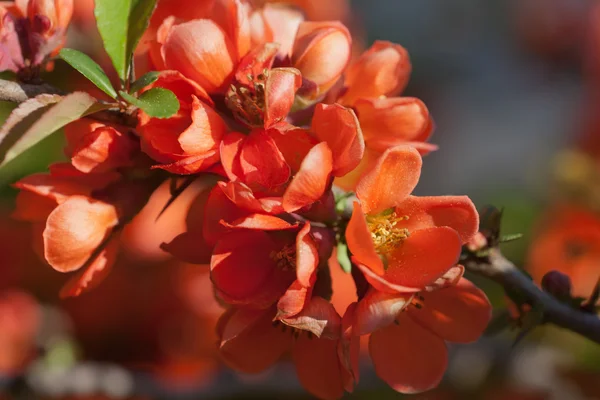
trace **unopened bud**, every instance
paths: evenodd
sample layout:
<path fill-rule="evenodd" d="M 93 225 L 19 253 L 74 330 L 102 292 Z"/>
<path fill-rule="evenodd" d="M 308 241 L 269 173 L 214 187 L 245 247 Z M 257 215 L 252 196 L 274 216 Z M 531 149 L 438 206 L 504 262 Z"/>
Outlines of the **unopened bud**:
<path fill-rule="evenodd" d="M 550 294 L 555 297 L 560 299 L 563 298 L 567 298 L 571 296 L 571 291 L 572 287 L 571 280 L 569 276 L 561 272 L 554 270 L 547 272 L 543 277 L 541 284 L 543 289 Z"/>

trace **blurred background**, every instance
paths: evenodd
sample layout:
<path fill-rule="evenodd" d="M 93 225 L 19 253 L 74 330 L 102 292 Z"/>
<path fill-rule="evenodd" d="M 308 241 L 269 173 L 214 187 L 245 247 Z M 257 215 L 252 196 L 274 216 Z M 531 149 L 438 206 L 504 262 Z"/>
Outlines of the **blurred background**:
<path fill-rule="evenodd" d="M 437 125 L 431 141 L 441 148 L 426 157 L 418 195 L 467 194 L 480 206 L 491 204 L 504 209 L 503 233 L 523 233 L 522 239 L 503 245 L 504 252 L 513 262 L 527 269 L 538 283 L 547 271 L 557 269 L 572 277 L 574 295 L 589 297 L 600 275 L 600 107 L 600 9 L 596 0 L 356 0 L 348 3 L 349 9 L 327 7 L 324 1 L 305 2 L 314 18 L 343 18 L 364 47 L 376 40 L 390 40 L 408 48 L 413 66 L 412 80 L 403 95 L 418 97 L 426 103 Z M 148 237 L 148 228 L 168 195 L 167 188 L 159 192 L 126 233 L 128 249 L 101 287 L 76 299 L 59 300 L 57 293 L 68 277 L 42 264 L 31 248 L 31 227 L 10 219 L 16 192 L 9 184 L 32 172 L 45 171 L 49 163 L 63 158 L 61 135 L 53 135 L 0 171 L 0 377 L 0 399 L 234 399 L 309 399 L 296 380 L 291 363 L 284 362 L 260 376 L 242 376 L 223 367 L 216 356 L 214 326 L 221 309 L 212 297 L 206 267 L 177 263 L 157 248 L 164 238 Z M 506 328 L 471 345 L 453 346 L 449 370 L 440 389 L 417 396 L 405 396 L 423 399 L 600 399 L 600 347 L 573 334 L 551 327 L 540 327 L 514 345 L 519 330 Z M 76 15 L 66 46 L 81 49 L 105 64 L 94 24 L 92 0 L 76 0 Z M 348 399 L 402 398 L 377 379 L 365 356 L 360 386 Z M 501 316 L 508 303 L 499 287 L 475 277 L 474 281 L 485 290 Z M 74 78 L 65 65 L 58 62 L 49 78 L 58 86 L 68 88 Z M 158 222 L 166 238 L 185 228 L 170 221 L 168 214 Z M 179 199 L 168 212 L 180 212 L 189 206 L 193 193 Z M 2 104 L 0 121 L 7 117 L 12 105 Z"/>

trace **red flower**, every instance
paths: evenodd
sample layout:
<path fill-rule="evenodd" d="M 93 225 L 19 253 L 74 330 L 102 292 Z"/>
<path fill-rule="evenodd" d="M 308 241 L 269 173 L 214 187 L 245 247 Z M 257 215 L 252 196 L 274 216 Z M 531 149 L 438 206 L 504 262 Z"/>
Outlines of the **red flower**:
<path fill-rule="evenodd" d="M 421 157 L 415 149 L 408 146 L 400 146 L 389 149 L 381 156 L 373 170 L 366 174 L 359 183 L 356 191 L 360 204 L 355 202 L 353 213 L 346 230 L 346 239 L 353 258 L 371 285 L 379 290 L 387 292 L 415 292 L 439 278 L 457 262 L 462 246 L 478 231 L 478 214 L 472 202 L 464 196 L 415 197 L 410 194 L 418 182 L 421 166 Z"/>
<path fill-rule="evenodd" d="M 408 97 L 394 97 L 406 86 L 411 69 L 408 53 L 403 47 L 389 42 L 377 41 L 356 60 L 352 62 L 344 74 L 343 89 L 330 95 L 342 104 L 355 110 L 361 126 L 365 142 L 365 155 L 358 167 L 348 174 L 335 180 L 337 185 L 347 190 L 354 190 L 360 177 L 372 169 L 380 156 L 388 148 L 399 145 L 408 144 L 418 149 L 421 154 L 436 150 L 437 146 L 426 143 L 433 130 L 433 122 L 425 105 L 419 99 Z"/>
<path fill-rule="evenodd" d="M 28 71 L 33 67 L 37 67 L 47 60 L 48 56 L 55 55 L 63 46 L 65 39 L 65 34 L 73 13 L 73 0 L 20 0 L 9 6 L 0 5 L 0 15 L 2 19 L 0 23 L 0 70 L 10 70 L 21 73 L 24 78 L 31 79 L 37 72 Z"/>
<path fill-rule="evenodd" d="M 455 285 L 451 284 L 440 289 L 413 294 L 387 293 L 371 289 L 368 293 L 357 305 L 353 333 L 357 335 L 370 334 L 369 351 L 377 374 L 396 391 L 403 393 L 416 393 L 432 389 L 438 385 L 446 369 L 448 356 L 445 341 L 461 343 L 473 342 L 482 334 L 491 317 L 491 306 L 484 293 L 467 280 L 461 278 Z M 398 362 L 408 358 L 411 362 Z"/>
<path fill-rule="evenodd" d="M 303 308 L 305 302 L 310 296 L 316 277 L 316 269 L 319 261 L 317 245 L 310 234 L 310 224 L 306 224 L 298 231 L 295 225 L 288 224 L 287 229 L 281 230 L 280 223 L 275 225 L 266 220 L 248 229 L 238 229 L 224 236 L 215 246 L 211 261 L 211 277 L 220 298 L 228 304 L 241 305 L 256 308 L 267 308 L 279 301 L 279 312 L 283 315 L 293 315 Z"/>
<path fill-rule="evenodd" d="M 358 378 L 358 339 L 350 334 L 350 327 L 353 316 L 353 308 L 349 309 L 342 320 L 330 303 L 319 297 L 313 297 L 305 309 L 295 317 L 282 319 L 273 324 L 274 310 L 254 311 L 243 309 L 230 309 L 221 318 L 217 326 L 220 339 L 219 347 L 222 358 L 232 368 L 248 373 L 257 373 L 269 367 L 290 349 L 298 377 L 303 386 L 312 394 L 322 399 L 336 399 L 342 397 L 344 390 L 351 391 Z"/>
<path fill-rule="evenodd" d="M 162 71 L 160 77 L 151 87 L 163 87 L 173 91 L 180 101 L 180 109 L 175 115 L 167 119 L 153 118 L 141 111 L 138 115 L 138 127 L 142 140 L 142 148 L 150 157 L 164 164 L 156 166 L 176 174 L 189 174 L 208 169 L 219 160 L 218 148 L 221 139 L 227 129 L 223 120 L 210 105 L 211 100 L 200 86 L 186 78 L 176 71 Z"/>
<path fill-rule="evenodd" d="M 23 292 L 17 291 L 5 291 L 0 293 L 0 373 L 7 375 L 20 374 L 31 360 L 32 362 L 36 349 L 36 340 L 42 316 L 37 302 L 29 295 Z"/>

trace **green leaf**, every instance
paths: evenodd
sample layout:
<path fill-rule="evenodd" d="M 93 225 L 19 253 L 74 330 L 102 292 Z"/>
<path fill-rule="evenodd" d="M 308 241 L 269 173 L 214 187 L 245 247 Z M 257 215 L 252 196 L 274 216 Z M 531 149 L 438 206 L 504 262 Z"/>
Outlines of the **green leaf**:
<path fill-rule="evenodd" d="M 141 37 L 148 26 L 150 18 L 156 6 L 157 0 L 96 0 L 95 13 L 98 28 L 104 44 L 104 48 L 110 57 L 117 72 L 121 80 L 125 81 L 128 77 L 133 53 Z"/>
<path fill-rule="evenodd" d="M 144 88 L 153 83 L 159 78 L 160 72 L 156 71 L 152 71 L 147 73 L 134 82 L 129 89 L 129 94 L 134 93 Z"/>
<path fill-rule="evenodd" d="M 130 12 L 132 4 L 132 0 L 95 0 L 95 7 L 94 11 L 98 29 L 103 41 L 105 50 L 111 59 L 119 77 L 124 81 L 127 77 L 129 56 L 127 43 Z M 145 0 L 137 0 L 142 2 Z"/>
<path fill-rule="evenodd" d="M 101 110 L 111 108 L 109 104 L 97 103 L 96 99 L 84 92 L 76 92 L 63 97 L 54 95 L 40 95 L 23 103 L 13 111 L 0 131 L 0 168 L 4 165 L 57 130 L 73 121 Z"/>
<path fill-rule="evenodd" d="M 78 71 L 99 88 L 113 99 L 117 99 L 117 93 L 111 84 L 109 79 L 99 65 L 95 62 L 87 55 L 74 49 L 65 48 L 60 51 L 59 56 L 70 65 Z"/>
<path fill-rule="evenodd" d="M 147 114 L 152 117 L 161 118 L 168 118 L 175 114 L 179 109 L 179 102 L 174 93 L 167 89 L 155 87 L 143 93 L 137 98 L 125 92 L 121 91 L 119 93 L 127 102 L 143 110 Z"/>
<path fill-rule="evenodd" d="M 343 242 L 339 241 L 337 245 L 337 259 L 344 272 L 349 273 L 351 273 L 352 269 L 352 265 L 348 255 L 348 251 L 347 244 Z"/>
<path fill-rule="evenodd" d="M 152 14 L 156 7 L 157 0 L 130 0 L 131 4 L 128 23 L 127 46 L 127 66 L 131 65 L 130 64 L 131 57 L 141 37 L 147 28 Z"/>

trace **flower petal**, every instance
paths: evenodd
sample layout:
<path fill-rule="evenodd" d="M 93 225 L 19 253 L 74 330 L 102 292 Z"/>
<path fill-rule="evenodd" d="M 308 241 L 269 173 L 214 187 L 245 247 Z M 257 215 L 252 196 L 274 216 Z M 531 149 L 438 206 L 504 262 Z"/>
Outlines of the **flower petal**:
<path fill-rule="evenodd" d="M 251 189 L 243 183 L 236 181 L 232 181 L 228 182 L 219 182 L 220 187 L 228 198 L 239 207 L 246 210 L 259 213 L 264 212 L 271 214 L 279 214 L 283 212 L 282 201 L 282 197 L 265 197 L 257 198 Z"/>
<path fill-rule="evenodd" d="M 362 206 L 363 211 L 367 214 L 376 214 L 399 204 L 407 198 L 418 183 L 421 171 L 422 161 L 421 157 L 415 149 L 407 146 L 397 146 L 386 151 L 381 155 L 373 169 L 366 173 L 358 183 L 356 192 Z"/>
<path fill-rule="evenodd" d="M 61 289 L 59 295 L 62 298 L 78 296 L 98 286 L 109 274 L 115 262 L 120 244 L 118 238 L 112 238 L 105 248 L 96 257 L 85 270 L 79 272 L 68 281 Z"/>
<path fill-rule="evenodd" d="M 277 302 L 277 313 L 276 318 L 281 319 L 292 317 L 301 312 L 305 307 L 310 299 L 312 292 L 312 286 L 304 286 L 297 280 L 295 280 Z"/>
<path fill-rule="evenodd" d="M 338 339 L 341 333 L 341 318 L 331 303 L 323 298 L 315 296 L 310 301 L 306 307 L 298 314 L 289 318 L 276 317 L 285 324 L 294 328 L 310 332 L 319 338 Z"/>
<path fill-rule="evenodd" d="M 318 139 L 326 142 L 332 151 L 333 157 L 333 169 L 332 173 L 336 176 L 342 176 L 347 174 L 359 165 L 364 153 L 365 145 L 360 124 L 354 112 L 350 109 L 337 104 L 327 105 L 319 102 L 315 109 L 312 121 L 312 130 Z"/>
<path fill-rule="evenodd" d="M 387 293 L 370 288 L 365 297 L 358 302 L 355 312 L 355 320 L 353 328 L 353 334 L 358 335 L 366 335 L 383 328 L 393 323 L 400 312 L 407 308 L 415 294 L 399 293 Z"/>
<path fill-rule="evenodd" d="M 435 281 L 458 262 L 462 247 L 460 238 L 455 230 L 447 227 L 434 227 L 415 231 L 397 247 L 393 251 L 388 257 L 388 267 L 384 275 L 384 279 L 395 284 L 415 288 L 423 288 Z"/>
<path fill-rule="evenodd" d="M 319 263 L 319 256 L 316 243 L 310 233 L 311 226 L 310 223 L 306 223 L 299 232 L 296 238 L 296 272 L 298 281 L 304 286 L 307 287 L 311 286 L 314 282 L 316 270 Z"/>
<path fill-rule="evenodd" d="M 191 112 L 192 124 L 178 136 L 178 141 L 185 154 L 192 155 L 199 155 L 211 150 L 218 148 L 222 137 L 227 129 L 223 120 L 214 109 L 197 98 L 196 96 L 192 95 L 192 108 Z"/>
<path fill-rule="evenodd" d="M 357 303 L 355 302 L 349 305 L 346 310 L 342 319 L 342 335 L 338 345 L 338 354 L 342 368 L 341 371 L 345 390 L 349 392 L 353 391 L 355 385 L 358 385 L 359 378 L 360 337 L 354 331 L 354 325 Z"/>
<path fill-rule="evenodd" d="M 340 362 L 337 350 L 338 340 L 322 339 L 311 339 L 306 335 L 301 335 L 294 344 L 292 355 L 298 378 L 305 389 L 313 395 L 321 399 L 338 399 L 342 397 L 344 393 L 344 385 Z"/>
<path fill-rule="evenodd" d="M 457 231 L 461 238 L 463 244 L 470 240 L 478 231 L 479 223 L 479 216 L 476 208 L 472 201 L 466 196 L 434 196 L 422 197 L 410 196 L 405 200 L 396 206 L 396 213 L 399 215 L 405 215 L 409 217 L 407 221 L 403 221 L 402 226 L 407 228 L 411 232 L 420 229 L 437 226 L 447 226 Z"/>
<path fill-rule="evenodd" d="M 74 271 L 82 266 L 106 237 L 110 229 L 118 224 L 118 216 L 114 206 L 100 201 L 95 201 L 83 196 L 73 196 L 57 207 L 48 217 L 43 234 L 45 259 L 55 269 L 61 272 Z"/>
<path fill-rule="evenodd" d="M 279 299 L 294 280 L 296 272 L 279 269 L 275 262 L 271 257 L 271 253 L 280 251 L 281 247 L 271 239 L 267 233 L 260 231 L 242 231 L 231 233 L 223 237 L 215 246 L 211 261 L 211 278 L 221 298 L 229 304 L 243 304 L 259 308 L 268 307 Z"/>
<path fill-rule="evenodd" d="M 413 307 L 408 310 L 408 315 L 420 324 L 439 336 L 443 339 L 453 342 L 466 343 L 473 342 L 480 337 L 490 321 L 492 308 L 484 292 L 479 289 L 469 281 L 465 279 L 461 279 L 456 286 L 449 287 L 439 290 L 422 294 L 424 298 L 424 306 L 419 309 Z"/>
<path fill-rule="evenodd" d="M 433 126 L 429 113 L 424 103 L 419 99 L 408 97 L 397 97 L 395 98 L 375 98 L 361 99 L 356 102 L 355 107 L 365 139 L 369 147 L 382 152 L 391 147 L 409 142 L 424 142 L 430 136 Z"/>
<path fill-rule="evenodd" d="M 373 271 L 376 275 L 383 275 L 384 271 L 384 266 L 382 260 L 376 252 L 368 226 L 366 222 L 366 218 L 358 202 L 354 202 L 352 215 L 345 231 L 345 238 L 349 249 L 357 262 L 363 264 Z"/>
<path fill-rule="evenodd" d="M 222 340 L 219 346 L 220 353 L 225 362 L 231 367 L 237 370 L 248 373 L 258 373 L 273 365 L 291 345 L 292 337 L 291 333 L 286 333 L 272 325 L 272 316 L 269 311 L 260 313 L 257 319 L 255 312 L 240 309 L 230 314 L 225 322 L 220 322 L 223 326 Z"/>
<path fill-rule="evenodd" d="M 322 197 L 329 183 L 329 179 L 332 168 L 332 155 L 331 151 L 325 142 L 321 142 L 312 148 L 303 160 L 299 170 L 293 178 L 283 196 L 283 208 L 288 212 L 296 211 L 303 207 L 310 205 Z"/>
<path fill-rule="evenodd" d="M 418 324 L 403 313 L 398 319 L 398 325 L 393 323 L 382 329 L 371 334 L 369 342 L 369 350 L 377 375 L 396 391 L 407 394 L 422 392 L 436 387 L 441 380 L 447 367 L 448 359 L 447 349 L 443 340 Z"/>
<path fill-rule="evenodd" d="M 235 47 L 231 42 L 224 31 L 212 20 L 199 19 L 176 25 L 171 29 L 161 50 L 167 68 L 180 71 L 183 75 L 199 83 L 207 92 L 212 93 L 223 90 L 234 73 L 234 65 L 237 58 Z"/>
<path fill-rule="evenodd" d="M 345 77 L 347 90 L 342 99 L 342 104 L 352 105 L 360 98 L 376 98 L 382 96 L 391 96 L 400 92 L 407 84 L 411 70 L 411 65 L 407 51 L 402 46 L 386 41 L 375 41 L 375 43 L 347 68 Z"/>
<path fill-rule="evenodd" d="M 291 109 L 294 102 L 296 92 L 301 87 L 302 79 L 300 72 L 294 68 L 274 68 L 270 70 L 267 80 L 265 91 L 265 107 L 264 126 L 267 128 L 285 119 Z"/>
<path fill-rule="evenodd" d="M 254 184 L 260 185 L 261 188 L 267 188 L 272 189 L 287 182 L 290 176 L 290 168 L 285 161 L 284 157 L 277 147 L 274 140 L 262 129 L 252 131 L 246 138 L 240 150 L 240 165 L 244 175 L 244 181 L 250 188 Z"/>

